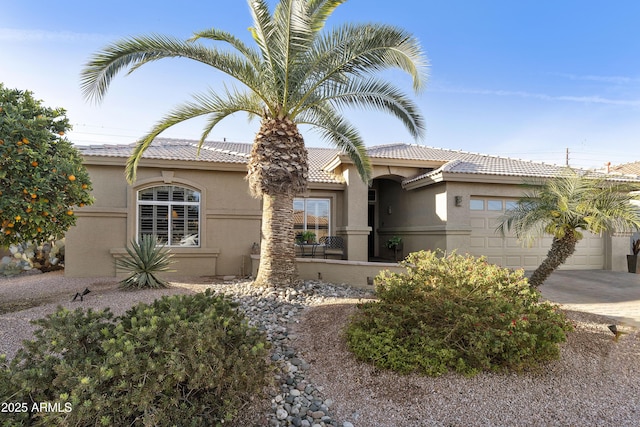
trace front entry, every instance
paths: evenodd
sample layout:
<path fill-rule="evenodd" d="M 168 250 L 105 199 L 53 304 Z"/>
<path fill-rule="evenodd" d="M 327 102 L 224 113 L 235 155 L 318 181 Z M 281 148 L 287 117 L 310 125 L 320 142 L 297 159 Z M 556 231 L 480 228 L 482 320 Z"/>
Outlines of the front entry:
<path fill-rule="evenodd" d="M 375 235 L 376 231 L 375 226 L 375 209 L 376 205 L 373 203 L 369 203 L 368 208 L 368 225 L 371 229 L 371 230 L 368 236 L 368 259 L 371 260 L 375 255 Z"/>

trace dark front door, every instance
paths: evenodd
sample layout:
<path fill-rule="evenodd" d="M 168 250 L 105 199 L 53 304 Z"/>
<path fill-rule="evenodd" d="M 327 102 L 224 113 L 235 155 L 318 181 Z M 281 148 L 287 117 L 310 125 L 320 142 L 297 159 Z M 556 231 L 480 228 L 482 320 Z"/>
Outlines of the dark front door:
<path fill-rule="evenodd" d="M 372 228 L 368 236 L 368 258 L 370 259 L 375 256 L 375 204 L 368 204 L 368 226 Z"/>

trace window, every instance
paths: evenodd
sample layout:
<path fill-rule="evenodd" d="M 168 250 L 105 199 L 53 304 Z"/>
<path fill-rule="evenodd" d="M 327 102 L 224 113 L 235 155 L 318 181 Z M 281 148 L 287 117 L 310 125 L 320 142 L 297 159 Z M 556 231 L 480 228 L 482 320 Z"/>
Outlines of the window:
<path fill-rule="evenodd" d="M 484 200 L 480 199 L 470 199 L 470 210 L 484 210 Z"/>
<path fill-rule="evenodd" d="M 169 246 L 199 246 L 200 218 L 200 193 L 191 189 L 175 186 L 157 186 L 138 191 L 138 209 L 138 239 L 146 235 L 156 235 L 160 242 Z"/>
<path fill-rule="evenodd" d="M 317 241 L 322 237 L 330 235 L 330 199 L 309 198 L 303 199 L 296 198 L 294 201 L 294 230 L 296 235 L 304 231 L 312 231 L 316 236 Z"/>
<path fill-rule="evenodd" d="M 487 203 L 487 210 L 492 211 L 503 211 L 502 200 L 488 200 Z"/>

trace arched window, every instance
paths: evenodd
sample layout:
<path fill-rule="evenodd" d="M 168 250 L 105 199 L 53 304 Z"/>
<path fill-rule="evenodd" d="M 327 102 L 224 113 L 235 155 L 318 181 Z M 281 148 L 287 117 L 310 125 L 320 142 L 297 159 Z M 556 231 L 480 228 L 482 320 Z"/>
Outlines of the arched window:
<path fill-rule="evenodd" d="M 200 246 L 200 204 L 201 198 L 199 192 L 191 189 L 177 186 L 155 186 L 138 191 L 137 204 L 138 217 L 137 222 L 137 235 L 138 239 L 145 235 L 156 235 L 161 242 L 169 246 Z"/>

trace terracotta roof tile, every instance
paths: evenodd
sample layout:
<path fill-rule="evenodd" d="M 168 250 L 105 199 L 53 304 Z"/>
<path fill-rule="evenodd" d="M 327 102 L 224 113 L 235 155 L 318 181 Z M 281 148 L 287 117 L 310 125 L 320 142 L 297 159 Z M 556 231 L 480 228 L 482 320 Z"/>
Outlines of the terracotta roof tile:
<path fill-rule="evenodd" d="M 442 166 L 419 176 L 405 180 L 405 184 L 442 172 L 450 173 L 491 175 L 525 177 L 548 177 L 557 175 L 562 170 L 563 166 L 496 156 L 437 148 L 413 144 L 397 143 L 366 148 L 371 159 L 382 158 L 418 161 L 442 162 Z M 157 138 L 144 154 L 142 158 L 155 159 L 227 163 L 247 163 L 252 144 L 246 143 L 205 141 L 198 156 L 197 150 L 198 142 L 193 140 Z M 309 177 L 311 182 L 332 183 L 342 183 L 341 178 L 324 171 L 323 167 L 341 152 L 337 149 L 308 147 L 310 172 Z M 84 156 L 129 157 L 134 145 L 121 145 L 77 146 Z M 640 176 L 640 162 L 624 165 L 619 168 L 627 167 L 626 171 L 621 173 L 635 173 Z M 618 179 L 627 180 L 622 177 Z"/>
<path fill-rule="evenodd" d="M 611 171 L 623 174 L 633 175 L 640 176 L 640 161 L 634 162 L 611 167 Z"/>
<path fill-rule="evenodd" d="M 148 159 L 227 163 L 247 163 L 252 145 L 247 143 L 219 142 L 205 141 L 198 155 L 198 141 L 163 138 L 157 138 L 143 154 L 143 158 Z M 309 177 L 311 182 L 332 183 L 342 183 L 339 178 L 322 170 L 323 166 L 339 153 L 338 149 L 315 148 L 308 148 L 310 172 Z M 128 158 L 136 144 L 122 145 L 108 145 L 76 146 L 84 156 L 100 156 Z"/>

